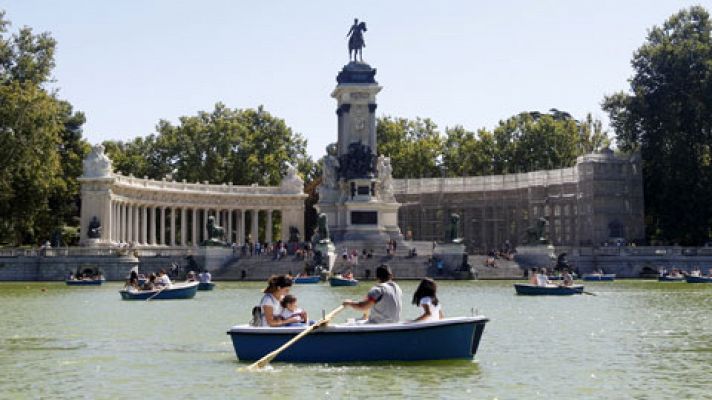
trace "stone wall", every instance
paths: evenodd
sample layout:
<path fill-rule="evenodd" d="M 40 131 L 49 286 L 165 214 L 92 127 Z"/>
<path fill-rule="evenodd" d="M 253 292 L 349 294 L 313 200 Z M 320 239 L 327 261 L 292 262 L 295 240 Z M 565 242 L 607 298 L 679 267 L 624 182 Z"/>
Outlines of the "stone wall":
<path fill-rule="evenodd" d="M 464 241 L 470 253 L 479 253 L 504 246 L 507 240 L 512 248 L 525 242 L 527 229 L 541 217 L 548 219 L 547 236 L 555 246 L 584 246 L 597 245 L 615 238 L 623 238 L 629 241 L 644 239 L 642 179 L 639 156 L 617 157 L 610 150 L 597 154 L 590 154 L 578 158 L 575 167 L 507 175 L 454 178 L 402 179 L 394 180 L 394 191 L 397 201 L 402 204 L 399 213 L 399 226 L 406 238 L 430 241 L 444 241 L 451 212 L 459 213 Z"/>

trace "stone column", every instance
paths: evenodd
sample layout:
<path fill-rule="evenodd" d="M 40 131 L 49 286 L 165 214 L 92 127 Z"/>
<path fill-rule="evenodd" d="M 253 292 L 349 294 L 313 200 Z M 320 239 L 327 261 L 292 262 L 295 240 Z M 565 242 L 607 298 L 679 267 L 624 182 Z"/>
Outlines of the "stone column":
<path fill-rule="evenodd" d="M 260 215 L 260 210 L 252 210 L 252 243 L 256 243 L 260 241 L 259 239 L 260 237 L 260 225 L 259 221 Z"/>
<path fill-rule="evenodd" d="M 176 246 L 176 234 L 175 236 L 176 230 L 176 209 L 175 207 L 171 207 L 171 217 L 170 221 L 171 227 L 170 226 L 171 231 L 170 236 L 170 246 Z"/>
<path fill-rule="evenodd" d="M 133 217 L 134 219 L 134 241 L 136 244 L 140 244 L 140 227 L 139 222 L 140 218 L 140 211 L 139 213 L 140 206 L 135 204 L 134 209 Z"/>
<path fill-rule="evenodd" d="M 127 243 L 133 241 L 133 205 L 128 203 L 127 208 Z"/>
<path fill-rule="evenodd" d="M 191 240 L 192 246 L 194 247 L 198 246 L 199 242 L 197 236 L 198 213 L 197 208 L 193 208 L 192 211 L 192 218 L 191 231 L 192 229 Z"/>
<path fill-rule="evenodd" d="M 120 211 L 121 215 L 120 217 L 121 219 L 121 225 L 120 227 L 121 231 L 120 235 L 121 239 L 124 243 L 127 242 L 127 204 L 122 202 Z"/>
<path fill-rule="evenodd" d="M 207 222 L 209 215 L 209 209 L 203 209 L 203 224 L 202 222 L 203 238 L 204 240 L 208 240 L 207 226 Z"/>
<path fill-rule="evenodd" d="M 245 210 L 243 209 L 241 210 L 240 211 L 240 220 L 238 228 L 238 243 L 243 244 L 245 241 Z"/>
<path fill-rule="evenodd" d="M 265 237 L 265 242 L 270 243 L 272 243 L 272 211 L 274 210 L 269 209 L 267 210 L 266 211 L 266 216 Z"/>
<path fill-rule="evenodd" d="M 152 245 L 156 245 L 156 206 L 151 206 L 150 213 L 150 244 Z"/>
<path fill-rule="evenodd" d="M 233 216 L 232 213 L 232 209 L 228 209 L 227 212 L 227 242 L 230 243 L 232 242 L 232 236 L 233 238 L 232 231 L 233 226 L 232 223 Z"/>
<path fill-rule="evenodd" d="M 281 240 L 286 243 L 288 242 L 289 238 L 289 226 L 288 222 L 285 218 L 285 214 L 284 209 L 279 209 L 280 217 L 280 222 Z M 301 232 L 300 232 L 303 236 L 305 234 Z M 306 240 L 306 238 L 303 239 Z"/>
<path fill-rule="evenodd" d="M 187 210 L 184 206 L 181 210 L 181 246 L 186 246 L 187 244 Z"/>
<path fill-rule="evenodd" d="M 166 208 L 165 206 L 161 206 L 160 227 L 160 239 L 159 243 L 162 245 L 166 245 L 166 213 Z"/>
<path fill-rule="evenodd" d="M 143 206 L 142 209 L 142 243 L 144 244 L 148 244 L 148 237 L 147 239 L 148 233 L 148 211 L 147 206 Z"/>

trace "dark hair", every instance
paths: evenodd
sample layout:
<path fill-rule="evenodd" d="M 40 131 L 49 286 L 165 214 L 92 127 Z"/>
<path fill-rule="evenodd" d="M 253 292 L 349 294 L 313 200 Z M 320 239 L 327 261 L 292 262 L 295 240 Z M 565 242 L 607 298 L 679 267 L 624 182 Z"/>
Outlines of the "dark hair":
<path fill-rule="evenodd" d="M 376 270 L 376 276 L 378 280 L 382 282 L 386 282 L 392 279 L 393 275 L 388 265 L 386 264 L 381 264 Z"/>
<path fill-rule="evenodd" d="M 149 276 L 149 282 L 152 282 L 156 280 L 156 276 L 155 273 L 151 273 Z"/>
<path fill-rule="evenodd" d="M 429 278 L 422 279 L 413 296 L 412 303 L 417 306 L 419 305 L 421 299 L 425 297 L 431 297 L 433 305 L 437 306 L 439 302 L 436 294 L 437 288 L 435 281 Z"/>
<path fill-rule="evenodd" d="M 130 275 L 130 279 L 138 279 L 138 273 L 135 271 L 131 271 Z"/>
<path fill-rule="evenodd" d="M 288 287 L 292 287 L 292 279 L 287 275 L 274 275 L 269 278 L 268 283 L 268 288 L 264 289 L 263 293 L 273 293 L 280 288 Z"/>
<path fill-rule="evenodd" d="M 287 308 L 288 305 L 297 301 L 296 297 L 292 295 L 288 294 L 289 295 L 285 295 L 283 299 L 281 300 L 280 304 L 283 308 Z"/>

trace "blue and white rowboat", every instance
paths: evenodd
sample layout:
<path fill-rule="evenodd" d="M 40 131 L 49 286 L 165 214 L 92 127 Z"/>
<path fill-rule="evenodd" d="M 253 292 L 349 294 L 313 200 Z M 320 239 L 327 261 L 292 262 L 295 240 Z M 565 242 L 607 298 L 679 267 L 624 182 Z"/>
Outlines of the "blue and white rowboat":
<path fill-rule="evenodd" d="M 587 281 L 614 281 L 616 276 L 616 274 L 583 274 L 582 276 L 582 280 Z"/>
<path fill-rule="evenodd" d="M 712 277 L 691 276 L 687 276 L 685 279 L 687 283 L 712 283 Z"/>
<path fill-rule="evenodd" d="M 514 284 L 517 295 L 554 295 L 558 296 L 563 295 L 583 294 L 584 285 L 560 286 L 553 285 L 551 286 L 540 286 L 529 284 Z"/>
<path fill-rule="evenodd" d="M 211 291 L 215 288 L 216 284 L 212 282 L 200 282 L 198 285 L 198 286 L 197 290 L 202 291 Z"/>
<path fill-rule="evenodd" d="M 119 291 L 123 300 L 146 300 L 150 298 L 153 300 L 191 299 L 196 295 L 199 282 L 189 282 L 191 283 L 175 284 L 169 288 L 151 290 L 149 291 L 131 291 L 123 289 Z"/>
<path fill-rule="evenodd" d="M 348 286 L 357 286 L 359 282 L 358 280 L 354 279 L 345 279 L 341 277 L 332 277 L 329 279 L 330 285 L 331 286 L 337 287 Z"/>
<path fill-rule="evenodd" d="M 297 284 L 314 284 L 319 282 L 320 280 L 320 276 L 316 275 L 312 275 L 314 276 L 305 276 L 297 277 L 294 279 L 294 283 Z"/>
<path fill-rule="evenodd" d="M 66 280 L 66 285 L 71 286 L 95 286 L 102 285 L 103 281 L 102 279 L 95 279 L 97 280 L 91 279 L 93 280 Z"/>
<path fill-rule="evenodd" d="M 275 361 L 306 363 L 332 363 L 394 361 L 415 361 L 457 359 L 471 359 L 476 353 L 485 325 L 490 320 L 484 316 L 448 318 L 437 321 L 410 323 L 366 324 L 339 324 L 318 328 L 295 343 L 277 356 Z M 231 336 L 237 358 L 241 361 L 255 361 L 278 348 L 307 327 L 255 327 L 247 325 L 239 325 L 232 328 L 226 333 Z"/>

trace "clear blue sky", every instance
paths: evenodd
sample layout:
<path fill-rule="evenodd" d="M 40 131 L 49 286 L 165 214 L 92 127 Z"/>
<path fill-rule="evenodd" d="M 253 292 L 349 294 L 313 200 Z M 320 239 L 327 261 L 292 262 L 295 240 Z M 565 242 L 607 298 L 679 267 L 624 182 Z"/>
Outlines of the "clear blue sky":
<path fill-rule="evenodd" d="M 217 0 L 185 1 L 7 0 L 0 1 L 15 29 L 26 24 L 38 32 L 49 31 L 58 41 L 54 77 L 61 96 L 87 115 L 84 136 L 93 143 L 108 139 L 126 140 L 152 133 L 160 118 L 176 122 L 178 117 L 212 109 L 218 100 L 235 109 L 262 106 L 309 139 L 308 151 L 315 159 L 323 155 L 325 145 L 336 140 L 335 101 L 330 97 L 338 70 L 348 61 L 346 34 L 354 17 L 367 21 L 365 60 L 378 69 L 376 78 L 384 88 L 379 97 L 378 114 L 411 118 L 430 117 L 442 128 L 459 124 L 469 129 L 493 128 L 498 121 L 522 111 L 560 109 L 582 118 L 589 112 L 606 121 L 600 106 L 603 96 L 628 87 L 631 54 L 644 42 L 647 30 L 682 8 L 698 3 L 712 11 L 712 0 L 699 2 L 670 0 L 630 1 L 413 1 L 239 1 Z"/>

